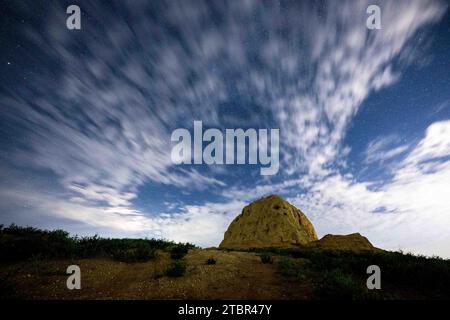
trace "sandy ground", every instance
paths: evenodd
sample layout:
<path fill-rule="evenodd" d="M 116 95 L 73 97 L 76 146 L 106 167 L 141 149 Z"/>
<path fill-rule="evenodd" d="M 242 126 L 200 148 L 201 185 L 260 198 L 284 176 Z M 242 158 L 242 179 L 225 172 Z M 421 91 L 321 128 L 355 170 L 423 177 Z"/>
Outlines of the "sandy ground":
<path fill-rule="evenodd" d="M 254 253 L 232 251 L 228 252 L 212 249 L 196 249 L 190 251 L 183 260 L 187 263 L 187 273 L 181 278 L 171 278 L 163 275 L 166 268 L 172 261 L 167 253 L 160 252 L 155 260 L 143 263 L 125 263 L 113 261 L 109 259 L 93 259 L 49 261 L 40 261 L 0 266 L 0 278 L 16 291 L 17 296 L 29 299 L 309 299 L 313 298 L 311 283 L 306 282 L 292 281 L 277 273 L 275 264 L 262 264 L 259 256 Z M 81 290 L 67 290 L 66 281 L 68 277 L 65 272 L 67 267 L 72 264 L 77 264 L 81 270 Z M 213 265 L 206 265 L 207 258 L 215 258 L 217 263 Z"/>

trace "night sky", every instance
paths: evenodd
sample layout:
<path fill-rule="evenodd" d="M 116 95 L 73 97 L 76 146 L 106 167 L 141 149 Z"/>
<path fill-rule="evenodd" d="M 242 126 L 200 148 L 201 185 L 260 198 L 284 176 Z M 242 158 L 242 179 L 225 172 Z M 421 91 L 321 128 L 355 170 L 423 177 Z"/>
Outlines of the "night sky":
<path fill-rule="evenodd" d="M 387 249 L 450 257 L 450 9 L 447 1 L 151 1 L 34 1 L 0 1 L 0 223 L 64 229 L 74 234 L 122 237 L 154 237 L 191 242 L 203 246 L 217 246 L 230 222 L 247 203 L 270 194 L 279 194 L 302 210 L 314 224 L 318 235 L 361 232 L 375 245 Z M 195 120 L 202 121 L 205 128 L 280 129 L 280 171 L 274 176 L 260 176 L 260 165 L 174 165 L 171 161 L 171 133 L 178 128 L 192 129 Z M 381 7 L 382 30 L 369 30 L 366 26 L 367 8 L 372 3 Z M 81 7 L 81 30 L 68 30 L 66 9 L 72 3 Z"/>

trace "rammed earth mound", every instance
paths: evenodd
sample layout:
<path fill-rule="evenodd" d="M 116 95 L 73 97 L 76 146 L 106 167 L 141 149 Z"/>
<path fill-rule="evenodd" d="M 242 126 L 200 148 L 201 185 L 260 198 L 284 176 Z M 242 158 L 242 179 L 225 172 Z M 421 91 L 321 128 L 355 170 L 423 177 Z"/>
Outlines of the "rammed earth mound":
<path fill-rule="evenodd" d="M 223 134 L 219 129 L 213 128 L 203 131 L 202 121 L 194 121 L 194 131 L 193 142 L 191 134 L 187 129 L 181 128 L 174 130 L 171 136 L 171 142 L 179 142 L 172 148 L 171 157 L 173 164 L 192 164 L 192 153 L 193 155 L 193 164 L 259 164 L 266 166 L 260 168 L 260 175 L 273 175 L 277 173 L 279 169 L 279 129 L 270 129 L 270 155 L 268 151 L 269 147 L 269 140 L 268 129 L 248 129 L 244 131 L 243 129 L 225 129 L 225 140 Z M 204 142 L 209 143 L 203 148 Z M 248 152 L 248 163 L 246 158 Z M 248 139 L 248 149 L 246 142 Z"/>

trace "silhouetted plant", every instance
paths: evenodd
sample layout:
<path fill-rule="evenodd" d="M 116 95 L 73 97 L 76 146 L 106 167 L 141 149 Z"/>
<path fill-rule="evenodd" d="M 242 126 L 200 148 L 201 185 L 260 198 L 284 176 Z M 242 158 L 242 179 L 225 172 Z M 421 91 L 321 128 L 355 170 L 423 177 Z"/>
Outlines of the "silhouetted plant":
<path fill-rule="evenodd" d="M 119 249 L 111 255 L 116 260 L 129 263 L 134 262 L 144 262 L 152 259 L 156 257 L 155 249 L 151 248 L 148 244 L 143 243 L 139 243 L 136 248 L 126 249 Z"/>
<path fill-rule="evenodd" d="M 181 244 L 177 244 L 173 242 L 159 239 L 118 239 L 102 238 L 96 235 L 91 237 L 72 237 L 66 232 L 62 230 L 47 231 L 29 227 L 20 227 L 13 224 L 8 227 L 0 226 L 0 261 L 20 261 L 39 256 L 43 259 L 50 259 L 54 258 L 63 259 L 102 257 L 112 257 L 116 259 L 128 261 L 145 261 L 154 257 L 156 250 L 170 250 L 175 247 L 180 247 L 188 249 L 196 247 L 190 243 Z"/>
<path fill-rule="evenodd" d="M 185 262 L 181 261 L 175 261 L 174 263 L 170 264 L 167 268 L 165 272 L 166 275 L 170 277 L 179 277 L 183 276 L 186 272 L 186 266 Z"/>
<path fill-rule="evenodd" d="M 285 257 L 281 257 L 277 262 L 277 268 L 278 270 L 282 275 L 291 277 L 292 276 L 296 276 L 298 273 L 298 265 L 290 258 Z"/>
<path fill-rule="evenodd" d="M 265 264 L 269 264 L 273 263 L 273 259 L 272 255 L 268 254 L 262 254 L 260 257 L 262 263 Z"/>
<path fill-rule="evenodd" d="M 181 244 L 180 244 L 173 246 L 170 251 L 171 257 L 173 259 L 181 259 L 187 254 L 189 250 L 189 246 Z"/>
<path fill-rule="evenodd" d="M 447 298 L 450 296 L 450 260 L 437 257 L 427 257 L 419 255 L 414 255 L 410 253 L 381 251 L 361 251 L 361 252 L 338 250 L 327 250 L 303 248 L 275 248 L 269 249 L 265 248 L 263 252 L 269 252 L 286 257 L 301 258 L 306 259 L 306 264 L 302 265 L 301 272 L 312 272 L 316 274 L 313 278 L 322 275 L 326 272 L 337 269 L 342 273 L 352 277 L 356 275 L 362 275 L 366 276 L 366 270 L 369 265 L 377 265 L 381 268 L 383 276 L 383 280 L 399 288 L 420 290 L 421 292 L 426 291 L 428 296 L 438 299 Z M 280 273 L 293 275 L 294 271 L 290 272 L 292 264 L 283 260 L 278 270 L 288 270 Z M 371 291 L 370 296 L 375 295 Z"/>
<path fill-rule="evenodd" d="M 358 299 L 362 298 L 364 291 L 362 283 L 358 283 L 352 276 L 343 272 L 339 269 L 333 269 L 333 270 L 324 272 L 323 276 L 319 277 L 319 280 L 317 284 L 317 291 L 322 298 L 331 299 L 345 300 L 352 299 L 350 300 Z"/>

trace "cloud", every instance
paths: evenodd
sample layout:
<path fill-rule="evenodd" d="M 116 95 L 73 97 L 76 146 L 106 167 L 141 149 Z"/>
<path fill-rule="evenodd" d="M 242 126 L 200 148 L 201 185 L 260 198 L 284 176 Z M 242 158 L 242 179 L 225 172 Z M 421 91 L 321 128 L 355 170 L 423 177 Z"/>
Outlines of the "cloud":
<path fill-rule="evenodd" d="M 310 174 L 327 175 L 328 171 L 323 169 L 329 165 L 335 163 L 342 148 L 342 142 L 349 123 L 360 107 L 362 103 L 370 94 L 394 83 L 401 77 L 401 70 L 395 70 L 394 66 L 400 57 L 400 53 L 408 47 L 408 43 L 418 30 L 441 19 L 444 11 L 441 2 L 419 1 L 389 1 L 381 3 L 384 29 L 375 31 L 365 28 L 366 16 L 362 14 L 370 3 L 366 1 L 340 1 L 328 3 L 324 8 L 321 19 L 317 16 L 306 18 L 307 27 L 302 25 L 303 30 L 314 30 L 314 37 L 311 41 L 310 59 L 303 59 L 310 69 L 316 70 L 312 79 L 299 79 L 311 84 L 303 90 L 296 82 L 288 84 L 291 95 L 281 94 L 279 99 L 273 103 L 274 108 L 281 109 L 277 114 L 284 124 L 285 141 L 288 146 L 293 148 L 295 162 L 289 161 L 288 165 L 306 166 Z M 285 54 L 286 50 L 279 50 L 280 56 Z M 279 91 L 287 89 L 274 88 Z M 277 45 L 282 48 L 282 44 Z"/>
<path fill-rule="evenodd" d="M 209 186 L 225 186 L 224 182 L 201 174 L 196 168 L 173 167 L 170 158 L 170 129 L 182 118 L 195 118 L 188 106 L 189 100 L 201 99 L 214 105 L 220 91 L 211 75 L 190 87 L 185 86 L 188 71 L 180 61 L 186 55 L 177 44 L 166 35 L 169 44 L 155 49 L 152 42 L 145 43 L 146 35 L 140 33 L 136 38 L 123 16 L 116 21 L 116 17 L 98 6 L 82 5 L 84 11 L 102 15 L 108 28 L 94 28 L 84 19 L 81 37 L 76 37 L 63 27 L 65 17 L 58 8 L 49 6 L 49 23 L 43 30 L 26 28 L 30 44 L 39 46 L 42 69 L 38 79 L 33 79 L 22 91 L 12 87 L 0 100 L 3 116 L 26 134 L 16 144 L 8 157 L 16 164 L 41 170 L 49 170 L 56 175 L 58 184 L 72 195 L 66 200 L 68 208 L 82 204 L 85 212 L 77 217 L 68 213 L 68 217 L 88 223 L 98 220 L 83 217 L 90 212 L 94 217 L 101 212 L 122 214 L 126 212 L 136 213 L 132 201 L 138 197 L 138 188 L 145 183 L 151 182 L 183 188 L 188 187 L 202 191 Z M 152 28 L 153 22 L 147 22 L 137 7 L 139 13 L 135 27 Z M 57 60 L 62 67 L 56 73 L 52 66 Z M 145 63 L 146 55 L 155 57 L 150 65 Z M 110 215 L 105 215 L 105 219 L 112 219 Z M 146 48 L 142 51 L 139 42 Z"/>
<path fill-rule="evenodd" d="M 365 164 L 370 164 L 376 162 L 384 162 L 392 159 L 400 155 L 405 153 L 410 147 L 406 145 L 398 145 L 400 141 L 399 137 L 391 135 L 392 136 L 380 137 L 371 141 L 370 141 L 364 153 L 365 158 L 364 161 Z"/>
<path fill-rule="evenodd" d="M 313 222 L 322 235 L 328 233 L 349 233 L 358 231 L 364 233 L 378 246 L 389 249 L 405 249 L 430 255 L 434 254 L 450 257 L 450 239 L 449 235 L 450 221 L 450 203 L 448 199 L 448 182 L 450 178 L 450 151 L 448 135 L 450 128 L 450 121 L 442 121 L 430 125 L 421 141 L 411 150 L 404 160 L 399 163 L 392 181 L 377 189 L 373 188 L 370 182 L 361 183 L 354 179 L 337 174 L 322 181 L 315 183 L 309 192 L 292 198 L 293 202 L 311 214 Z M 379 208 L 384 208 L 384 213 L 379 213 Z M 443 154 L 448 157 L 442 159 Z"/>
<path fill-rule="evenodd" d="M 52 193 L 48 194 L 21 187 L 10 189 L 1 188 L 0 193 L 0 198 L 4 204 L 13 202 L 16 218 L 21 218 L 30 212 L 20 208 L 24 202 L 33 209 L 33 214 L 39 218 L 44 219 L 48 217 L 66 219 L 81 222 L 93 230 L 102 230 L 102 236 L 153 237 L 167 239 L 174 241 L 189 242 L 202 246 L 217 246 L 223 238 L 223 232 L 235 216 L 246 205 L 245 201 L 233 200 L 221 203 L 207 202 L 201 205 L 181 205 L 170 213 L 159 212 L 154 216 L 150 216 L 128 206 L 93 206 L 84 202 L 68 201 Z"/>
<path fill-rule="evenodd" d="M 407 165 L 405 169 L 423 164 L 425 164 L 430 161 L 438 161 L 444 157 L 448 157 L 450 154 L 450 121 L 442 121 L 434 123 L 427 128 L 425 137 L 408 156 L 404 161 Z"/>
<path fill-rule="evenodd" d="M 65 8 L 49 7 L 45 27 L 14 30 L 27 34 L 27 46 L 39 51 L 34 60 L 38 73 L 22 86 L 9 86 L 0 97 L 1 118 L 21 133 L 14 146 L 6 149 L 8 161 L 0 167 L 16 167 L 51 173 L 55 180 L 50 182 L 59 191 L 44 195 L 40 189 L 1 187 L 3 198 L 28 203 L 42 214 L 69 219 L 91 226 L 135 234 L 143 233 L 206 245 L 216 245 L 227 224 L 246 202 L 268 193 L 284 193 L 310 216 L 320 232 L 345 232 L 359 228 L 378 244 L 394 247 L 398 242 L 412 249 L 422 245 L 413 235 L 421 234 L 432 243 L 447 243 L 445 236 L 433 236 L 433 227 L 443 235 L 449 223 L 444 213 L 448 208 L 443 189 L 448 178 L 448 163 L 441 158 L 448 156 L 448 123 L 435 123 L 418 145 L 408 147 L 380 140 L 372 141 L 366 152 L 366 162 L 370 164 L 395 159 L 404 153 L 406 158 L 398 164 L 393 181 L 375 190 L 370 182 L 361 183 L 339 171 L 345 166 L 350 147 L 342 145 L 348 128 L 364 101 L 372 94 L 401 80 L 402 72 L 412 62 L 406 55 L 417 32 L 439 22 L 447 8 L 442 1 L 381 1 L 383 30 L 368 30 L 365 25 L 367 1 L 294 2 L 288 6 L 278 2 L 240 1 L 214 2 L 176 1 L 117 3 L 117 11 L 97 3 L 82 4 L 82 12 L 94 19 L 83 19 L 81 31 L 75 34 L 65 29 Z M 227 168 L 204 171 L 200 168 L 172 166 L 170 158 L 170 134 L 173 129 L 183 127 L 190 128 L 194 120 L 202 120 L 206 126 L 232 128 L 243 124 L 256 127 L 280 128 L 282 165 L 278 177 L 262 179 Z M 170 212 L 144 212 L 133 204 L 141 195 L 140 188 L 148 184 L 198 192 L 212 191 L 223 198 L 213 202 L 206 200 L 200 205 L 185 204 Z M 387 214 L 376 214 L 379 207 L 386 207 Z M 30 15 L 33 6 L 22 5 Z M 410 199 L 419 190 L 423 196 Z M 432 251 L 431 244 L 423 250 Z"/>

